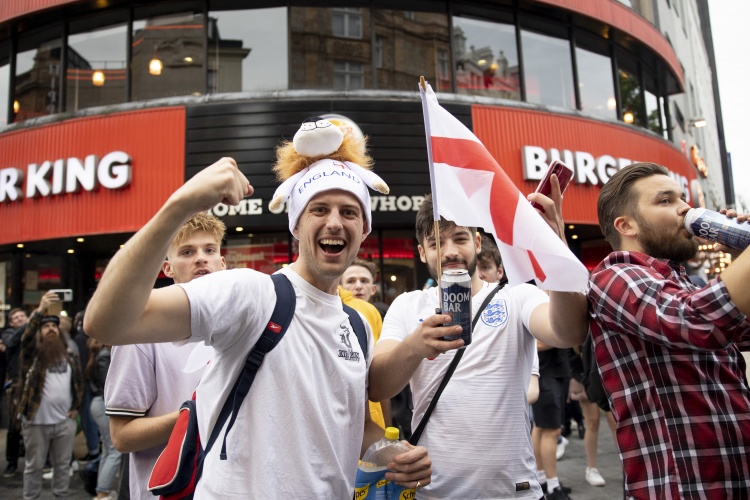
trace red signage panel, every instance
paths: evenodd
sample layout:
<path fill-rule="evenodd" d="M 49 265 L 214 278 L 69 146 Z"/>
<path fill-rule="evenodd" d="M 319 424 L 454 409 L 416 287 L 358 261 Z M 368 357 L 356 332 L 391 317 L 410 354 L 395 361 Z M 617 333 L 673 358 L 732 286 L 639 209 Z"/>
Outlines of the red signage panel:
<path fill-rule="evenodd" d="M 185 142 L 185 107 L 172 107 L 141 110 L 101 116 L 80 118 L 33 128 L 16 130 L 0 135 L 0 218 L 3 222 L 3 229 L 0 233 L 0 244 L 76 236 L 137 231 L 154 214 L 172 192 L 184 182 Z"/>
<path fill-rule="evenodd" d="M 598 224 L 596 205 L 601 186 L 619 168 L 632 162 L 647 161 L 665 166 L 690 198 L 690 182 L 698 176 L 689 159 L 671 144 L 653 135 L 628 126 L 577 117 L 530 110 L 474 105 L 472 109 L 473 131 L 521 191 L 526 194 L 534 191 L 543 173 L 544 164 L 557 156 L 575 170 L 575 175 L 565 194 L 563 212 L 566 222 L 584 224 Z M 539 176 L 527 181 L 529 171 Z M 688 199 L 692 206 L 696 201 Z"/>

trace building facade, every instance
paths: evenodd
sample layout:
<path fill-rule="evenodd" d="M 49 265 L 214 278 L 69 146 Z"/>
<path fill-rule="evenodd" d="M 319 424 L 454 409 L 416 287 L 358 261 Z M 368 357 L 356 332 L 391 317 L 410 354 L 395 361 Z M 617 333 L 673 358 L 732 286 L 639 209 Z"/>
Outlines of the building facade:
<path fill-rule="evenodd" d="M 421 75 L 433 86 L 442 105 L 473 130 L 524 194 L 533 191 L 551 159 L 561 159 L 573 167 L 576 175 L 565 196 L 564 212 L 570 245 L 588 267 L 593 267 L 609 250 L 597 226 L 596 199 L 600 188 L 617 169 L 637 160 L 664 164 L 688 195 L 691 204 L 717 209 L 733 202 L 725 152 L 705 0 L 555 0 L 417 1 L 407 4 L 381 0 L 338 2 L 211 1 L 91 2 L 76 0 L 0 1 L 0 219 L 5 227 L 0 233 L 0 302 L 6 310 L 16 305 L 35 306 L 45 289 L 70 288 L 75 291 L 70 313 L 84 307 L 109 259 L 183 181 L 223 156 L 233 156 L 256 190 L 237 207 L 217 206 L 212 211 L 229 226 L 225 254 L 229 267 L 250 267 L 269 273 L 296 259 L 296 242 L 288 233 L 285 213 L 270 213 L 267 205 L 277 184 L 271 172 L 275 148 L 282 138 L 291 138 L 305 117 L 323 115 L 366 133 L 377 172 L 392 186 L 389 196 L 373 195 L 373 230 L 359 253 L 379 266 L 381 297 L 388 303 L 401 292 L 423 287 L 428 275 L 419 261 L 413 234 L 414 215 L 430 185 L 418 82 Z"/>

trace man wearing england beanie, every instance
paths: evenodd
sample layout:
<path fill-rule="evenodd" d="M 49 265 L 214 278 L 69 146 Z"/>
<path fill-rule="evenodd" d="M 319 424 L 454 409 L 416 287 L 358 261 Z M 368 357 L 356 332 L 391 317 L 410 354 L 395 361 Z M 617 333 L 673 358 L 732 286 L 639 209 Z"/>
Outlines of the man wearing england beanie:
<path fill-rule="evenodd" d="M 227 438 L 227 459 L 219 458 L 220 447 L 212 448 L 205 460 L 203 474 L 196 488 L 196 498 L 352 498 L 358 456 L 382 434 L 382 430 L 371 421 L 367 409 L 367 373 L 370 359 L 364 359 L 336 289 L 340 276 L 356 256 L 359 246 L 371 229 L 368 185 L 388 188 L 370 169 L 363 144 L 354 144 L 330 122 L 316 118 L 304 123 L 294 142 L 277 149 L 277 173 L 284 181 L 271 203 L 276 208 L 289 197 L 289 229 L 299 241 L 299 259 L 280 271 L 292 282 L 296 296 L 295 315 L 284 338 L 267 356 Z M 92 337 L 111 344 L 164 341 L 204 341 L 217 351 L 197 390 L 199 430 L 204 443 L 233 384 L 272 312 L 276 296 L 269 276 L 247 269 L 216 272 L 187 284 L 152 290 L 152 284 L 174 233 L 194 213 L 222 203 L 235 205 L 254 190 L 232 159 L 226 157 L 197 174 L 174 193 L 156 215 L 112 259 L 88 307 L 85 328 Z M 409 488 L 429 484 L 431 471 L 426 449 L 417 447 L 397 457 L 387 477 Z"/>

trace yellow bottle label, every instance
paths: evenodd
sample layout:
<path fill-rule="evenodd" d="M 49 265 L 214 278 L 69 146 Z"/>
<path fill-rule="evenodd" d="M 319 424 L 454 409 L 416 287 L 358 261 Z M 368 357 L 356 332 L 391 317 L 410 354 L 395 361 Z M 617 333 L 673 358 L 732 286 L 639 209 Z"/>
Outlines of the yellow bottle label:
<path fill-rule="evenodd" d="M 355 489 L 354 499 L 356 500 L 360 500 L 366 498 L 369 492 L 369 488 L 370 486 L 371 485 L 367 484 L 366 485 L 359 487 Z"/>

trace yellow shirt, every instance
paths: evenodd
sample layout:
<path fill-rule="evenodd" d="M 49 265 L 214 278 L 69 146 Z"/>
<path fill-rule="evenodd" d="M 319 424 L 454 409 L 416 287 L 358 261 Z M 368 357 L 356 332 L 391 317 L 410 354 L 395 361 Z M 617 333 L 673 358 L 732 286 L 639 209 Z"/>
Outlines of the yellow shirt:
<path fill-rule="evenodd" d="M 382 319 L 378 310 L 370 303 L 354 297 L 353 293 L 344 289 L 339 286 L 338 289 L 342 302 L 346 305 L 354 309 L 363 315 L 369 324 L 372 330 L 374 344 L 378 341 L 382 328 Z M 369 401 L 370 414 L 373 421 L 382 428 L 385 429 L 385 424 L 381 406 L 379 402 L 375 402 Z"/>

